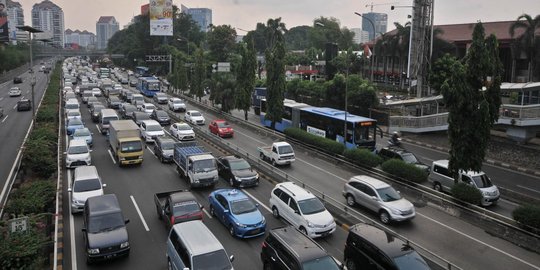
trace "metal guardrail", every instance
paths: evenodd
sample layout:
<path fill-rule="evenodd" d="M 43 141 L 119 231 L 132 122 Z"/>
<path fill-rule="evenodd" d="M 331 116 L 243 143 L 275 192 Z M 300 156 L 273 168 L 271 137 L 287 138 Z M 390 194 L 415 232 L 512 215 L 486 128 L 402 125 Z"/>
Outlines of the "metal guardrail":
<path fill-rule="evenodd" d="M 540 104 L 530 105 L 523 105 L 502 104 L 500 108 L 500 118 L 507 118 L 523 120 L 536 120 L 540 119 Z"/>
<path fill-rule="evenodd" d="M 417 116 L 389 116 L 389 126 L 393 127 L 406 128 L 412 128 L 416 129 L 423 128 L 439 127 L 443 127 L 448 125 L 448 112 L 442 113 L 430 115 L 415 117 Z"/>

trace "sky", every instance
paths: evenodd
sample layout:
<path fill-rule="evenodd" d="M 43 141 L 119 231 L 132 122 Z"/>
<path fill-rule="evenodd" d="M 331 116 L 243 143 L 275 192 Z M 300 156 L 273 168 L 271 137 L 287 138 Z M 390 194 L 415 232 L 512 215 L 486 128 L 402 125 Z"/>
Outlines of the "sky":
<path fill-rule="evenodd" d="M 258 22 L 264 23 L 270 18 L 281 17 L 287 28 L 303 25 L 313 25 L 313 20 L 321 16 L 328 17 L 334 17 L 340 21 L 341 27 L 354 28 L 361 28 L 361 18 L 353 13 L 365 13 L 371 10 L 369 5 L 373 4 L 373 12 L 388 13 L 388 31 L 392 30 L 394 21 L 404 24 L 408 21 L 407 15 L 411 13 L 411 6 L 414 1 L 380 0 L 363 1 L 353 0 L 187 0 L 183 1 L 173 0 L 173 4 L 178 6 L 182 4 L 190 8 L 212 8 L 214 25 L 230 25 L 235 28 L 247 30 L 253 30 Z M 511 1 L 503 0 L 436 0 L 434 6 L 434 21 L 436 25 L 466 23 L 481 21 L 485 22 L 496 21 L 512 21 L 517 19 L 521 14 L 526 13 L 534 17 L 540 14 L 540 0 L 515 0 Z M 150 2 L 147 0 L 51 0 L 63 9 L 64 13 L 65 28 L 84 30 L 95 33 L 97 20 L 101 16 L 114 16 L 119 23 L 121 29 L 136 15 L 140 14 L 140 6 Z M 24 9 L 25 25 L 31 25 L 31 10 L 33 5 L 42 0 L 18 0 Z M 391 5 L 404 6 L 391 11 Z"/>

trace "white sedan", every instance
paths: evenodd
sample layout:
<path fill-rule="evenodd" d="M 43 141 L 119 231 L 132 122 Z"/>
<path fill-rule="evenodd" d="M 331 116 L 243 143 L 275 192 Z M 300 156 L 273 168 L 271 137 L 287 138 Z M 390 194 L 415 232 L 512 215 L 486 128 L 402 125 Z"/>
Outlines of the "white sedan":
<path fill-rule="evenodd" d="M 195 140 L 195 134 L 192 128 L 189 124 L 185 123 L 173 123 L 175 124 L 171 125 L 170 130 L 171 135 L 181 141 Z"/>
<path fill-rule="evenodd" d="M 194 110 L 187 110 L 184 116 L 184 120 L 192 124 L 199 125 L 204 125 L 205 123 L 205 119 L 202 114 L 198 111 Z"/>
<path fill-rule="evenodd" d="M 9 96 L 12 97 L 14 97 L 21 96 L 22 92 L 19 87 L 12 87 L 9 92 Z"/>
<path fill-rule="evenodd" d="M 146 113 L 150 115 L 156 108 L 152 103 L 143 103 L 140 108 L 139 110 Z"/>

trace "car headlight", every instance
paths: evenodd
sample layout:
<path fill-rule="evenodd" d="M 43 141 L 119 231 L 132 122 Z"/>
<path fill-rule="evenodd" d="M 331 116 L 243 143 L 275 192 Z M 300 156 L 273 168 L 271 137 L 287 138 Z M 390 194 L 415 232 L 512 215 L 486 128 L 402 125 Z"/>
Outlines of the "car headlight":
<path fill-rule="evenodd" d="M 99 249 L 87 249 L 87 252 L 90 254 L 99 254 L 100 250 L 99 252 Z"/>
<path fill-rule="evenodd" d="M 262 218 L 261 225 L 262 225 L 266 224 L 266 220 L 264 216 Z"/>
<path fill-rule="evenodd" d="M 259 177 L 259 174 L 257 172 L 255 177 L 258 181 Z"/>
<path fill-rule="evenodd" d="M 247 225 L 237 222 L 234 223 L 239 227 L 244 228 L 248 227 L 247 226 Z"/>
<path fill-rule="evenodd" d="M 236 176 L 235 175 L 235 180 L 239 182 L 243 181 L 242 180 L 240 177 Z"/>
<path fill-rule="evenodd" d="M 213 180 L 218 180 L 219 176 L 217 175 L 213 177 L 215 179 Z"/>
<path fill-rule="evenodd" d="M 312 223 L 308 221 L 307 226 L 311 228 L 315 227 L 316 226 Z"/>
<path fill-rule="evenodd" d="M 127 241 L 122 243 L 121 242 L 120 248 L 124 248 L 129 247 L 129 242 Z"/>

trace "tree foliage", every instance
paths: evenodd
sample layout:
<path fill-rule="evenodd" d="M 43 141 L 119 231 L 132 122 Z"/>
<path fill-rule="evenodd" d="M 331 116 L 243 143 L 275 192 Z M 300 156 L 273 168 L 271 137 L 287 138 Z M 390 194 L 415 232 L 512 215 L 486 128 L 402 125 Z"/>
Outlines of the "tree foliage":
<path fill-rule="evenodd" d="M 229 25 L 222 25 L 218 26 L 214 26 L 208 33 L 208 37 L 207 37 L 210 59 L 217 62 L 222 62 L 226 61 L 229 55 L 233 50 L 235 46 L 236 30 Z"/>
<path fill-rule="evenodd" d="M 0 45 L 0 72 L 2 72 L 10 70 L 20 66 L 28 61 L 29 55 L 28 50 L 28 46 L 25 44 L 20 44 L 18 45 Z"/>
<path fill-rule="evenodd" d="M 206 79 L 206 66 L 205 62 L 204 54 L 203 50 L 199 48 L 195 52 L 195 56 L 194 71 L 191 83 L 190 94 L 191 94 L 199 98 L 199 102 L 201 99 L 204 94 L 204 82 Z"/>
<path fill-rule="evenodd" d="M 248 120 L 248 112 L 250 108 L 251 104 L 251 95 L 253 90 L 255 86 L 255 74 L 257 66 L 255 48 L 252 40 L 247 40 L 247 43 L 245 47 L 242 47 L 242 61 L 240 67 L 240 71 L 238 75 L 237 80 L 238 85 L 234 94 L 235 100 L 235 108 L 244 111 L 244 116 L 245 120 Z"/>
<path fill-rule="evenodd" d="M 540 29 L 540 15 L 538 15 L 533 19 L 529 14 L 522 14 L 517 19 L 510 27 L 509 32 L 513 38 L 516 34 L 517 30 L 521 29 L 524 32 L 516 39 L 516 43 L 514 46 L 514 58 L 519 58 L 519 57 L 523 51 L 527 57 L 528 65 L 528 81 L 534 81 L 534 74 L 535 74 L 540 76 L 540 69 L 538 69 L 540 59 L 537 57 L 540 56 L 540 35 L 536 34 L 537 30 Z"/>
<path fill-rule="evenodd" d="M 264 118 L 271 121 L 271 127 L 274 128 L 276 122 L 280 122 L 282 118 L 284 92 L 286 87 L 285 76 L 285 67 L 284 63 L 285 51 L 283 35 L 286 31 L 285 24 L 281 22 L 281 18 L 269 19 L 267 23 L 267 36 L 270 46 L 266 50 L 267 86 L 267 112 Z"/>

